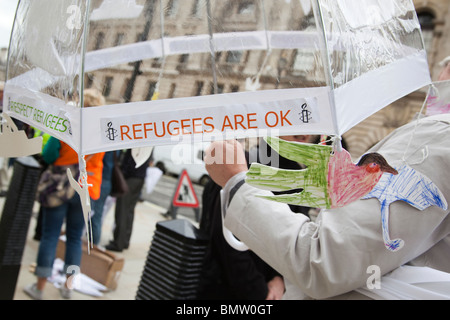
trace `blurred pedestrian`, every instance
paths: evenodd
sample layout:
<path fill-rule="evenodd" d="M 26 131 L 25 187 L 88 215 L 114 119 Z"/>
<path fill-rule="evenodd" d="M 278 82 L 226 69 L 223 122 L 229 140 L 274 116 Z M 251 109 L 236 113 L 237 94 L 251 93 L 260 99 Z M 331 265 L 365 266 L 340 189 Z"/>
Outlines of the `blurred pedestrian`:
<path fill-rule="evenodd" d="M 210 244 L 206 254 L 204 271 L 201 281 L 201 288 L 199 292 L 200 299 L 215 299 L 278 300 L 283 296 L 285 288 L 282 276 L 266 263 L 252 251 L 238 251 L 231 247 L 223 236 L 220 192 L 222 188 L 212 180 L 205 186 L 202 197 L 202 219 L 199 228 L 206 233 L 210 240 Z M 258 145 L 250 149 L 246 156 L 247 161 L 260 163 L 286 169 L 298 170 L 303 169 L 304 165 L 280 156 L 277 152 L 268 146 L 264 139 L 260 139 Z M 285 140 L 310 143 L 314 137 L 310 135 L 291 135 L 281 137 Z M 310 208 L 292 205 L 291 211 L 308 215 Z"/>
<path fill-rule="evenodd" d="M 35 233 L 34 234 L 33 239 L 37 241 L 40 241 L 42 234 L 42 216 L 43 218 L 42 210 L 42 206 L 39 206 L 39 210 L 36 219 Z M 41 136 L 43 138 L 42 149 L 43 152 L 43 150 L 46 144 L 51 136 L 49 134 L 37 129 L 33 128 L 32 127 L 33 133 L 33 137 L 37 137 Z M 48 168 L 48 164 L 44 161 L 42 155 L 42 151 L 40 154 L 33 155 L 33 157 L 37 160 L 41 167 L 41 174 Z"/>
<path fill-rule="evenodd" d="M 66 191 L 62 200 L 44 193 L 39 195 L 40 204 L 43 208 L 42 213 L 42 234 L 39 246 L 35 274 L 37 278 L 37 282 L 24 287 L 24 292 L 34 299 L 39 300 L 43 299 L 43 291 L 48 278 L 52 275 L 53 266 L 59 237 L 61 233 L 64 222 L 66 239 L 65 246 L 64 272 L 68 277 L 73 274 L 67 271 L 80 266 L 82 253 L 82 236 L 85 225 L 80 197 L 70 185 L 66 173 L 66 169 L 70 168 L 75 179 L 78 179 L 79 172 L 78 167 L 78 154 L 67 144 L 51 136 L 45 145 L 42 155 L 43 159 L 49 166 L 50 174 L 43 173 L 42 177 L 54 178 L 59 175 L 61 179 L 55 189 L 61 188 Z M 85 156 L 88 184 L 93 185 L 88 188 L 91 199 L 95 200 L 99 198 L 101 184 L 104 152 Z M 62 297 L 66 299 L 71 298 L 72 287 L 67 281 L 59 289 Z M 92 106 L 87 103 L 97 104 L 98 100 L 85 99 L 85 107 Z M 96 93 L 91 90 L 85 90 L 85 97 Z M 42 178 L 39 184 L 43 185 Z"/>
<path fill-rule="evenodd" d="M 200 229 L 206 234 L 209 239 L 209 243 L 204 262 L 198 295 L 198 299 L 205 300 L 277 300 L 281 298 L 284 292 L 284 282 L 282 276 L 251 251 L 240 251 L 236 250 L 229 245 L 223 235 L 222 224 L 220 192 L 222 188 L 213 181 L 211 179 L 204 188 L 202 199 L 202 216 L 200 224 Z"/>
<path fill-rule="evenodd" d="M 115 209 L 115 224 L 113 234 L 113 239 L 104 247 L 108 250 L 119 252 L 129 248 L 133 225 L 135 208 L 139 200 L 146 176 L 146 172 L 152 157 L 152 155 L 136 169 L 136 163 L 132 155 L 132 149 L 126 150 L 121 163 L 121 169 L 128 185 L 128 192 L 117 198 Z"/>
<path fill-rule="evenodd" d="M 112 172 L 114 164 L 114 153 L 118 151 L 105 152 L 103 159 L 103 167 L 100 194 L 99 199 L 91 201 L 91 218 L 89 222 L 89 228 L 92 228 L 92 243 L 95 245 L 99 245 L 101 238 L 104 206 L 107 198 L 110 194 L 112 186 L 111 177 L 112 179 Z M 92 106 L 100 106 L 105 104 L 105 98 L 99 91 L 92 89 L 87 89 L 85 92 L 85 103 Z"/>
<path fill-rule="evenodd" d="M 5 84 L 4 81 L 0 81 L 0 112 L 3 112 L 3 100 L 4 88 Z"/>
<path fill-rule="evenodd" d="M 0 197 L 2 197 L 6 196 L 6 191 L 8 187 L 9 183 L 8 166 L 8 158 L 2 158 L 4 157 L 0 158 Z M 2 81 L 0 81 L 0 112 L 4 111 L 3 110 L 3 97 L 4 87 L 5 83 Z"/>
<path fill-rule="evenodd" d="M 100 243 L 102 231 L 104 208 L 107 197 L 109 196 L 112 188 L 112 171 L 114 164 L 114 152 L 118 151 L 110 151 L 105 153 L 103 160 L 103 167 L 101 189 L 100 195 L 99 199 L 92 201 L 91 210 L 92 215 L 91 217 L 90 224 L 92 224 L 92 228 L 93 244 L 97 245 Z"/>

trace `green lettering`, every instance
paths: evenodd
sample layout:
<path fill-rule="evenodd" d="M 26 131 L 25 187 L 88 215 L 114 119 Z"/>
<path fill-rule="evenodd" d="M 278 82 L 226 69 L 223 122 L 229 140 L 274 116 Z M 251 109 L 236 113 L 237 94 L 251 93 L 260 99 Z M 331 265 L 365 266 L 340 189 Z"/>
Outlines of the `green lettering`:
<path fill-rule="evenodd" d="M 54 130 L 56 130 L 55 126 L 56 120 L 54 119 L 58 117 L 54 116 L 53 117 L 51 122 L 52 124 L 50 128 Z"/>
<path fill-rule="evenodd" d="M 48 120 L 51 115 L 52 114 L 47 113 L 45 117 L 45 118 L 44 122 L 46 127 L 49 127 Z"/>
<path fill-rule="evenodd" d="M 60 130 L 60 132 L 65 132 L 67 129 L 67 127 L 65 123 L 67 122 L 67 120 L 63 120 L 62 125 L 64 128 L 63 130 Z"/>
<path fill-rule="evenodd" d="M 27 115 L 28 119 L 32 114 L 34 108 L 31 106 L 27 106 L 28 110 Z"/>
<path fill-rule="evenodd" d="M 34 114 L 33 119 L 34 120 L 37 122 L 42 123 L 43 121 L 43 112 L 40 110 L 35 108 L 34 110 Z"/>
<path fill-rule="evenodd" d="M 60 126 L 61 122 L 63 119 L 62 118 L 58 118 L 58 120 L 56 124 L 55 129 L 56 130 L 61 131 L 57 128 Z"/>

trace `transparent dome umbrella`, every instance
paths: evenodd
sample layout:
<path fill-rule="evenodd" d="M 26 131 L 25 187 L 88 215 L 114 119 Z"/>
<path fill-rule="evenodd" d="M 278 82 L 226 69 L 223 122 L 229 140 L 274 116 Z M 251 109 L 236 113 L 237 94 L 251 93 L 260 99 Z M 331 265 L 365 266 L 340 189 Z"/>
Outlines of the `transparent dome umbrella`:
<path fill-rule="evenodd" d="M 79 155 L 81 173 L 85 177 L 84 156 L 92 153 L 130 148 L 150 148 L 157 145 L 273 135 L 323 134 L 335 137 L 335 149 L 340 150 L 340 137 L 353 126 L 398 99 L 431 83 L 430 75 L 420 27 L 412 0 L 276 0 L 272 1 L 174 0 L 21 0 L 18 5 L 10 42 L 3 113 L 45 132 L 69 144 Z M 84 108 L 83 97 L 84 88 L 98 88 L 106 97 L 107 105 Z M 26 147 L 23 142 L 17 149 Z M 87 188 L 87 181 L 80 188 Z"/>

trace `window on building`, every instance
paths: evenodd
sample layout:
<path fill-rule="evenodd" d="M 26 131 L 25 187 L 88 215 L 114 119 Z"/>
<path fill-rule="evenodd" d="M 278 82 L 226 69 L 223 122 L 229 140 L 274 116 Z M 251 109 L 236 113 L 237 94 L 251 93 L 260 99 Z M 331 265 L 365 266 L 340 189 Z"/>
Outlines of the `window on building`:
<path fill-rule="evenodd" d="M 103 89 L 103 96 L 108 97 L 110 94 L 112 89 L 113 77 L 106 77 Z"/>
<path fill-rule="evenodd" d="M 195 96 L 200 96 L 202 95 L 202 91 L 204 84 L 204 82 L 202 81 L 196 81 L 195 92 Z"/>
<path fill-rule="evenodd" d="M 256 11 L 255 10 L 256 7 L 254 1 L 253 1 L 247 0 L 249 1 L 244 1 L 240 3 L 239 2 L 238 10 L 238 14 L 251 14 Z"/>
<path fill-rule="evenodd" d="M 102 48 L 104 41 L 105 36 L 103 32 L 99 32 L 97 35 L 96 40 L 96 42 L 94 50 L 98 50 Z"/>
<path fill-rule="evenodd" d="M 118 46 L 122 45 L 123 41 L 125 37 L 125 34 L 123 33 L 118 33 L 116 36 L 116 37 L 115 41 L 114 46 Z"/>
<path fill-rule="evenodd" d="M 136 42 L 140 42 L 145 40 L 146 39 L 142 39 L 143 33 L 138 33 L 136 36 Z"/>
<path fill-rule="evenodd" d="M 195 0 L 193 5 L 191 15 L 194 17 L 201 17 L 202 7 L 203 9 L 205 0 Z"/>
<path fill-rule="evenodd" d="M 87 73 L 85 78 L 86 78 L 85 84 L 86 82 L 86 88 L 91 88 L 93 84 L 94 79 L 94 75 L 91 73 Z"/>
<path fill-rule="evenodd" d="M 187 62 L 189 58 L 189 54 L 182 54 L 181 56 L 180 54 L 179 62 L 180 64 L 184 64 L 187 63 Z"/>
<path fill-rule="evenodd" d="M 230 91 L 233 92 L 239 92 L 239 85 L 233 85 L 230 87 Z"/>
<path fill-rule="evenodd" d="M 149 82 L 148 87 L 147 96 L 146 94 L 146 99 L 147 101 L 151 100 L 155 92 L 156 86 L 157 83 L 155 82 Z"/>
<path fill-rule="evenodd" d="M 224 92 L 224 84 L 218 84 L 217 87 L 217 94 L 220 94 Z M 210 94 L 215 94 L 214 89 L 214 83 L 211 83 L 210 85 L 211 91 L 210 89 Z"/>
<path fill-rule="evenodd" d="M 163 58 L 162 57 L 158 57 L 153 59 L 151 64 L 152 68 L 161 68 L 163 60 Z"/>
<path fill-rule="evenodd" d="M 311 31 L 312 30 L 316 30 L 316 23 L 314 14 L 312 10 L 310 12 L 301 19 L 300 25 L 300 29 L 303 30 L 307 30 Z"/>
<path fill-rule="evenodd" d="M 171 83 L 171 85 L 168 98 L 174 98 L 175 96 L 176 86 L 177 85 L 173 83 L 172 85 Z"/>
<path fill-rule="evenodd" d="M 243 52 L 241 51 L 228 51 L 227 53 L 226 62 L 229 63 L 240 63 L 242 58 Z"/>
<path fill-rule="evenodd" d="M 176 16 L 178 9 L 179 4 L 179 0 L 169 0 L 166 10 L 166 16 L 168 17 L 172 17 Z"/>
<path fill-rule="evenodd" d="M 124 82 L 123 80 L 122 95 L 122 96 L 126 101 L 126 99 L 130 99 L 131 101 L 132 94 L 132 92 L 129 98 L 126 98 L 127 91 L 128 87 L 130 84 L 131 79 L 130 78 L 126 78 Z M 128 100 L 127 102 L 129 102 Z"/>
<path fill-rule="evenodd" d="M 293 66 L 293 70 L 294 74 L 300 74 L 305 75 L 314 70 L 315 66 L 315 59 L 314 52 L 311 50 L 298 50 L 296 53 Z"/>
<path fill-rule="evenodd" d="M 421 25 L 422 33 L 424 41 L 425 48 L 428 53 L 431 51 L 434 36 L 435 20 L 435 15 L 432 13 L 427 11 L 423 11 L 423 12 L 418 13 L 418 17 L 420 25 Z"/>

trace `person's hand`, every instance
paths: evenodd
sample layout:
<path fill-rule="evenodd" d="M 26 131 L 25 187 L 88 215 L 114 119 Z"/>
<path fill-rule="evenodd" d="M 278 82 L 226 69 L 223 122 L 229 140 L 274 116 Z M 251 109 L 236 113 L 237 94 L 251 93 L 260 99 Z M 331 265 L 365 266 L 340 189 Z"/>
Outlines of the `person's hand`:
<path fill-rule="evenodd" d="M 218 141 L 212 142 L 210 146 L 205 151 L 205 155 L 204 160 L 206 169 L 211 177 L 219 186 L 224 187 L 228 180 L 236 174 L 243 171 L 247 171 L 247 165 L 244 150 L 241 144 L 235 140 L 228 140 L 226 141 Z"/>
<path fill-rule="evenodd" d="M 284 280 L 279 276 L 275 276 L 273 279 L 268 282 L 268 294 L 266 298 L 266 300 L 280 300 L 282 297 L 285 291 Z"/>

